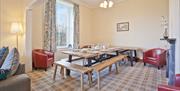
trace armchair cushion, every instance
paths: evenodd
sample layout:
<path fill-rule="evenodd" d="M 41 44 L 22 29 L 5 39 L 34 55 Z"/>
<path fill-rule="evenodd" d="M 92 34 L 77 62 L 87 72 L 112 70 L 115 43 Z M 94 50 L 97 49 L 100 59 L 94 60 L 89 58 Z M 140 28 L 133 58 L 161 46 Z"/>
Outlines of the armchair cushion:
<path fill-rule="evenodd" d="M 31 80 L 27 74 L 22 74 L 20 75 L 16 75 L 8 78 L 8 79 L 0 81 L 0 91 L 31 91 Z"/>

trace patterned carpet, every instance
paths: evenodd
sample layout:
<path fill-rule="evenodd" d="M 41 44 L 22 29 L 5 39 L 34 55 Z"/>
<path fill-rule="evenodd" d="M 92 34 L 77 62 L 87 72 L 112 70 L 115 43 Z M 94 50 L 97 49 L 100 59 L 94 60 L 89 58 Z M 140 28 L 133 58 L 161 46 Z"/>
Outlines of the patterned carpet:
<path fill-rule="evenodd" d="M 155 67 L 151 65 L 144 66 L 143 63 L 139 62 L 138 61 L 132 68 L 129 63 L 121 63 L 120 67 L 119 68 L 119 72 L 117 75 L 115 72 L 114 65 L 112 70 L 113 71 L 109 73 L 108 70 L 108 68 L 101 72 L 101 91 L 156 91 L 157 89 L 157 85 L 160 84 L 167 84 L 167 80 L 165 77 L 165 68 L 163 68 L 160 70 L 159 70 Z M 71 77 L 70 77 L 66 79 L 61 79 L 59 72 L 60 72 L 58 69 L 57 73 L 58 72 L 56 76 L 56 81 L 53 81 L 53 76 L 54 68 L 50 68 L 46 73 L 44 70 L 37 70 L 30 73 L 28 73 L 32 81 L 32 91 L 80 91 L 80 74 L 73 72 L 71 73 Z M 93 72 L 93 86 L 91 87 L 89 87 L 87 79 L 87 76 L 83 77 L 85 78 L 85 86 L 84 84 L 85 91 L 97 91 L 96 76 L 95 72 L 94 74 Z"/>

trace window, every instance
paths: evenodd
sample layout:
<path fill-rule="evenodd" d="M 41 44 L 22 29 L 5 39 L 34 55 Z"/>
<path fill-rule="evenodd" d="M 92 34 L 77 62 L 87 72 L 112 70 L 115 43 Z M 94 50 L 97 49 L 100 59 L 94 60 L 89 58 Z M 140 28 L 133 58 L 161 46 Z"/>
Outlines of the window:
<path fill-rule="evenodd" d="M 63 1 L 59 0 L 57 0 L 56 9 L 56 20 L 57 32 L 56 37 L 57 41 L 56 45 L 57 43 L 57 48 L 65 48 L 69 46 L 69 45 L 73 45 L 73 37 L 74 33 L 73 35 L 74 29 L 74 19 L 73 8 L 73 4 Z"/>

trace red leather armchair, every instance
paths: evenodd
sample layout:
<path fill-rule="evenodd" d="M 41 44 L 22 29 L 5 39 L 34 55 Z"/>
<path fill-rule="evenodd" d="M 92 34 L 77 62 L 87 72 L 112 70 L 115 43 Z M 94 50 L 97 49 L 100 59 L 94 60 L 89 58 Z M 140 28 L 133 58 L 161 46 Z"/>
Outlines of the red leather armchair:
<path fill-rule="evenodd" d="M 160 68 L 161 67 L 166 64 L 166 50 L 165 49 L 157 48 L 153 48 L 155 49 L 151 49 L 149 50 L 144 52 L 143 55 L 143 61 L 145 66 L 147 62 L 148 63 L 154 65 L 158 67 L 159 70 Z"/>
<path fill-rule="evenodd" d="M 41 49 L 34 49 L 32 52 L 33 67 L 36 69 L 38 68 L 42 68 L 46 70 L 44 71 L 46 71 L 48 67 L 53 66 L 54 60 L 54 53 Z"/>
<path fill-rule="evenodd" d="M 159 85 L 158 87 L 158 91 L 180 91 L 180 74 L 177 74 L 175 80 L 175 85 L 173 86 L 163 85 Z"/>

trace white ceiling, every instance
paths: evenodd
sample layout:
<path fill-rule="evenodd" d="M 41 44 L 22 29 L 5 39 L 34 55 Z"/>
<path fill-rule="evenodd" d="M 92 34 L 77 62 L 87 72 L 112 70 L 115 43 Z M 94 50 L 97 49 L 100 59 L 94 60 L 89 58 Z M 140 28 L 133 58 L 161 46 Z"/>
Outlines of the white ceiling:
<path fill-rule="evenodd" d="M 83 4 L 89 7 L 94 8 L 99 7 L 99 4 L 105 0 L 72 0 L 70 1 L 76 2 L 80 4 Z M 126 1 L 124 0 L 110 0 L 114 2 L 114 4 L 117 4 L 123 1 Z"/>

